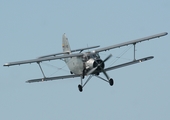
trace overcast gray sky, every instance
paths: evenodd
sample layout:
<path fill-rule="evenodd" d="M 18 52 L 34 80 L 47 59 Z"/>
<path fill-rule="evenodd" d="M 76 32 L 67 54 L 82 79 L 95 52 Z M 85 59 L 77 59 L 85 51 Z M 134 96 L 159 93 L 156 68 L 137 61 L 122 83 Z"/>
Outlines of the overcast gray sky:
<path fill-rule="evenodd" d="M 77 86 L 80 82 L 80 78 L 29 84 L 25 82 L 26 80 L 43 77 L 37 64 L 26 65 L 7 67 L 3 67 L 4 63 L 8 62 L 35 58 L 43 55 L 62 52 L 61 41 L 63 33 L 66 33 L 72 49 L 90 46 L 99 45 L 103 47 L 163 32 L 170 32 L 170 1 L 166 0 L 147 0 L 139 1 L 137 0 L 123 1 L 118 2 L 114 0 L 102 1 L 93 0 L 80 1 L 76 0 L 68 1 L 59 1 L 49 0 L 48 2 L 44 0 L 18 0 L 12 1 L 0 0 L 0 53 L 1 57 L 0 61 L 1 65 L 0 69 L 1 73 L 0 78 L 0 120 L 9 120 L 13 119 L 18 120 L 54 120 L 58 119 L 67 120 L 74 120 L 78 119 L 85 120 L 101 120 L 105 119 L 110 120 L 151 120 L 170 119 L 170 93 L 170 78 L 170 66 L 169 62 L 170 58 L 169 54 L 170 48 L 169 35 L 153 40 L 137 44 L 136 49 L 136 57 L 140 58 L 153 55 L 154 59 L 143 63 L 121 68 L 107 73 L 114 79 L 115 83 L 112 87 L 107 83 L 95 77 L 86 85 L 82 93 L 79 92 Z M 133 58 L 133 47 L 129 46 L 100 53 L 103 60 L 108 54 L 113 54 L 112 59 L 108 60 L 106 66 L 114 65 L 132 60 Z M 44 71 L 47 76 L 57 76 L 70 74 L 68 69 L 63 61 L 58 60 L 54 61 L 41 63 Z M 122 55 L 124 51 L 128 51 L 118 61 L 114 62 L 116 58 Z"/>

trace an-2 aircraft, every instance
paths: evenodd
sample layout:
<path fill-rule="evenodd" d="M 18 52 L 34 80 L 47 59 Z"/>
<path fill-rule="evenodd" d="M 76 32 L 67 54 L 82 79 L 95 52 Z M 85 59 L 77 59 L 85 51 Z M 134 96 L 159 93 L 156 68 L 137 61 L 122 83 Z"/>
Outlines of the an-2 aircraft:
<path fill-rule="evenodd" d="M 78 86 L 79 91 L 82 92 L 84 87 L 90 79 L 94 76 L 109 83 L 111 87 L 114 83 L 113 79 L 108 76 L 107 71 L 113 70 L 119 68 L 138 63 L 146 61 L 154 58 L 153 56 L 145 57 L 146 58 L 136 59 L 135 56 L 135 45 L 138 43 L 156 38 L 158 38 L 164 36 L 168 34 L 167 32 L 162 32 L 164 33 L 161 33 L 146 37 L 118 44 L 102 48 L 97 48 L 100 46 L 96 46 L 90 47 L 77 49 L 75 50 L 71 50 L 68 40 L 68 39 L 65 34 L 63 34 L 62 39 L 62 44 L 63 52 L 42 56 L 38 58 L 29 60 L 20 61 L 14 62 L 10 62 L 3 65 L 5 66 L 9 66 L 25 64 L 32 63 L 36 63 L 38 64 L 43 75 L 43 78 L 38 79 L 34 79 L 26 81 L 27 83 L 38 82 L 54 80 L 63 79 L 69 78 L 80 77 L 81 81 L 79 85 Z M 117 65 L 106 68 L 105 67 L 105 62 L 109 59 L 110 59 L 112 55 L 111 54 L 103 60 L 100 58 L 99 53 L 100 52 L 106 51 L 112 49 L 118 48 L 129 45 L 131 44 L 134 46 L 134 58 L 132 61 Z M 68 67 L 70 71 L 71 75 L 67 75 L 54 77 L 46 77 L 40 64 L 41 62 L 55 60 L 58 59 L 64 60 Z M 82 53 L 83 50 L 88 50 L 90 49 L 94 49 L 94 50 L 90 52 L 86 52 Z M 89 76 L 87 80 L 83 83 L 83 78 L 84 80 L 85 76 Z M 101 77 L 99 73 L 104 73 L 105 78 Z"/>

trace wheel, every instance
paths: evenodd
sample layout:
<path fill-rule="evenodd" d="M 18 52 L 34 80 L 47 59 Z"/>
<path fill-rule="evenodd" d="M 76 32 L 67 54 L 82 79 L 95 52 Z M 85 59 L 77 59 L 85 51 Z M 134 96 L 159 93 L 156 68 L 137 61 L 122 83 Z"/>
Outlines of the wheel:
<path fill-rule="evenodd" d="M 109 81 L 110 86 L 112 86 L 114 83 L 113 79 L 111 78 Z"/>
<path fill-rule="evenodd" d="M 83 88 L 79 83 L 78 88 L 81 93 L 83 90 Z"/>

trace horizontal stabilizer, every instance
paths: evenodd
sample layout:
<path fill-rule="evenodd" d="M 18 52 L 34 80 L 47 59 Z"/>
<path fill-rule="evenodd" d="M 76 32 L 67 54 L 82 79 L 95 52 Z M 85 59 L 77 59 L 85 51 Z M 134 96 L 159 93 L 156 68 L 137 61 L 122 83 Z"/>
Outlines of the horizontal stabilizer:
<path fill-rule="evenodd" d="M 26 81 L 28 83 L 38 82 L 49 81 L 62 79 L 73 78 L 82 76 L 80 75 L 66 75 L 64 76 L 50 77 L 44 78 L 34 79 Z"/>
<path fill-rule="evenodd" d="M 139 63 L 155 58 L 152 56 L 148 57 L 147 57 L 136 60 L 134 60 L 130 62 L 125 63 L 111 67 L 105 69 L 105 71 L 107 71 L 119 68 L 131 65 L 138 63 Z"/>

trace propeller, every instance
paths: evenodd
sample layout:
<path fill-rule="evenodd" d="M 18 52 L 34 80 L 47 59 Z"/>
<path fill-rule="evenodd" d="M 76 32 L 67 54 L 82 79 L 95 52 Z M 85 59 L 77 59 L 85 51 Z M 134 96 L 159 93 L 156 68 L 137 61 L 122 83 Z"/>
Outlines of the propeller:
<path fill-rule="evenodd" d="M 96 67 L 91 69 L 91 70 L 87 72 L 87 75 L 89 75 L 95 71 L 98 67 L 97 65 Z"/>
<path fill-rule="evenodd" d="M 107 56 L 103 62 L 105 62 L 112 57 L 112 55 L 111 53 L 108 57 Z"/>
<path fill-rule="evenodd" d="M 98 65 L 90 70 L 90 71 L 87 72 L 87 76 L 88 75 L 92 73 L 99 67 L 103 70 L 102 71 L 107 77 L 108 79 L 108 76 L 104 70 L 101 66 L 101 65 L 112 57 L 112 54 L 109 55 L 109 56 L 104 59 L 101 63 L 97 63 L 97 61 L 95 61 Z"/>

